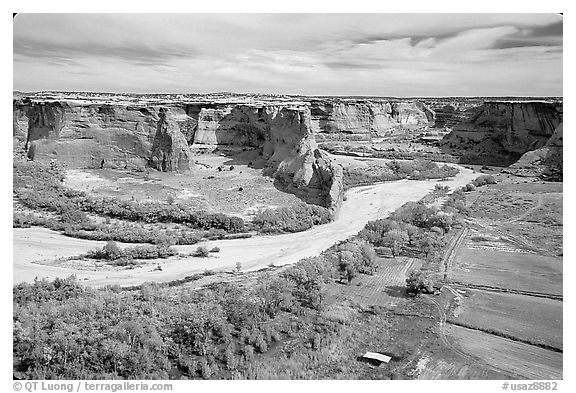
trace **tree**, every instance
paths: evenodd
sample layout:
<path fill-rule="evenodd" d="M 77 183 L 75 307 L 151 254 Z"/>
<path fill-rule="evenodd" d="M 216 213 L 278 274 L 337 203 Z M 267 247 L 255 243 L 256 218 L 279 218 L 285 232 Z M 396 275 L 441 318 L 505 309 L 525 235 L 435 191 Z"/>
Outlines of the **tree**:
<path fill-rule="evenodd" d="M 393 257 L 396 257 L 400 252 L 403 246 L 408 242 L 409 238 L 407 232 L 400 229 L 395 229 L 388 232 L 383 236 L 381 241 L 384 246 L 390 248 Z"/>
<path fill-rule="evenodd" d="M 406 281 L 407 293 L 411 295 L 416 295 L 420 293 L 425 293 L 430 294 L 434 293 L 434 283 L 428 274 L 420 270 L 411 271 Z"/>
<path fill-rule="evenodd" d="M 444 244 L 442 237 L 437 231 L 422 231 L 415 236 L 411 238 L 411 244 L 416 248 L 425 254 L 426 258 L 427 258 L 435 251 L 441 248 Z"/>
<path fill-rule="evenodd" d="M 448 232 L 451 228 L 453 224 L 453 220 L 452 216 L 444 212 L 439 212 L 430 217 L 429 222 L 430 227 L 437 227 L 442 229 L 444 233 Z"/>
<path fill-rule="evenodd" d="M 340 283 L 343 279 L 347 279 L 349 285 L 352 280 L 357 274 L 357 270 L 355 265 L 355 261 L 353 253 L 349 251 L 341 251 L 338 256 L 339 258 L 338 269 L 340 273 Z"/>
<path fill-rule="evenodd" d="M 122 256 L 122 252 L 115 241 L 108 241 L 104 247 L 103 250 L 106 257 L 106 259 L 108 259 L 112 260 L 120 258 Z"/>
<path fill-rule="evenodd" d="M 377 268 L 376 261 L 377 261 L 377 257 L 376 253 L 374 249 L 370 244 L 366 242 L 362 242 L 360 245 L 360 251 L 362 258 L 362 263 L 361 272 L 373 275 Z"/>

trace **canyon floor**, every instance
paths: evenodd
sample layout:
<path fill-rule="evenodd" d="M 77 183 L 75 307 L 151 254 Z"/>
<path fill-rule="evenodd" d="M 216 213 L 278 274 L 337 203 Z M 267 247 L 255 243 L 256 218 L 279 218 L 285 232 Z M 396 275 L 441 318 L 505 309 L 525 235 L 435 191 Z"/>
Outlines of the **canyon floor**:
<path fill-rule="evenodd" d="M 194 251 L 198 246 L 205 245 L 210 248 L 217 245 L 221 250 L 216 257 L 204 258 L 172 258 L 154 261 L 133 269 L 97 271 L 58 266 L 58 258 L 75 256 L 103 246 L 104 242 L 73 239 L 43 228 L 14 229 L 14 269 L 13 278 L 15 284 L 24 281 L 31 282 L 37 277 L 44 278 L 66 277 L 75 273 L 81 282 L 91 286 L 120 285 L 134 285 L 149 281 L 170 281 L 207 270 L 222 271 L 233 271 L 239 261 L 243 271 L 257 270 L 266 267 L 272 262 L 277 266 L 292 264 L 303 258 L 317 255 L 339 241 L 344 240 L 358 233 L 368 221 L 385 217 L 391 212 L 406 202 L 419 200 L 431 191 L 438 182 L 433 180 L 416 181 L 410 180 L 403 180 L 350 189 L 346 195 L 346 199 L 333 222 L 298 233 L 273 236 L 260 236 L 244 239 L 211 241 L 190 246 L 174 246 L 181 253 Z M 474 171 L 459 166 L 460 173 L 452 179 L 439 183 L 455 189 L 468 183 L 478 175 Z M 161 270 L 156 270 L 156 266 L 161 266 Z"/>

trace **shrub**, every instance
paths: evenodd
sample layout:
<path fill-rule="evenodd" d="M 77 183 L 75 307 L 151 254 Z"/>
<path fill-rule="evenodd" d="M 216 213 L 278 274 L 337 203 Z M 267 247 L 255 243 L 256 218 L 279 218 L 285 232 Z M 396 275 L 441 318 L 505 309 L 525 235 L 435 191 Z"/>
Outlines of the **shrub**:
<path fill-rule="evenodd" d="M 448 186 L 444 186 L 440 184 L 436 184 L 434 190 L 434 191 L 442 193 L 448 193 L 450 189 Z"/>
<path fill-rule="evenodd" d="M 195 257 L 200 257 L 204 258 L 209 256 L 209 251 L 206 246 L 201 246 L 196 249 L 196 251 L 191 255 Z"/>
<path fill-rule="evenodd" d="M 496 182 L 495 178 L 491 175 L 481 175 L 478 177 L 472 182 L 474 186 L 479 187 L 490 184 L 496 184 Z"/>

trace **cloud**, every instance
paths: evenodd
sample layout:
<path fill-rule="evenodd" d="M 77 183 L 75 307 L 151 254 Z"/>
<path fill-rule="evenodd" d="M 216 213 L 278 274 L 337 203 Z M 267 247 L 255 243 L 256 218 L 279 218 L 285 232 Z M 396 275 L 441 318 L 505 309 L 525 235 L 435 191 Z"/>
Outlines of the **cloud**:
<path fill-rule="evenodd" d="M 22 14 L 14 22 L 14 88 L 21 90 L 97 90 L 147 92 L 158 91 L 168 92 L 253 91 L 304 94 L 400 95 L 489 95 L 494 92 L 516 95 L 534 94 L 543 95 L 562 94 L 562 26 L 555 14 L 211 14 Z"/>
<path fill-rule="evenodd" d="M 540 46 L 561 47 L 563 42 L 563 23 L 561 21 L 548 25 L 531 28 L 527 28 L 520 30 L 515 34 L 497 41 L 493 47 L 497 49 L 532 46 Z"/>

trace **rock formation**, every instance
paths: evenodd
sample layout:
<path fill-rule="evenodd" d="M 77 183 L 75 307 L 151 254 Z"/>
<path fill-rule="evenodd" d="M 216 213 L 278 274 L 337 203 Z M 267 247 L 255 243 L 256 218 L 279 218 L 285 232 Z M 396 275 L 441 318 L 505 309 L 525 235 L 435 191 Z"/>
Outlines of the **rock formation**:
<path fill-rule="evenodd" d="M 561 105 L 553 102 L 535 101 L 487 101 L 466 120 L 457 125 L 453 129 L 440 143 L 442 147 L 448 150 L 453 154 L 462 156 L 464 162 L 491 164 L 504 164 L 508 165 L 518 160 L 524 153 L 538 149 L 544 146 L 562 121 Z"/>
<path fill-rule="evenodd" d="M 343 133 L 348 134 L 367 134 L 371 133 L 382 134 L 398 131 L 403 132 L 404 128 L 415 128 L 428 126 L 434 124 L 434 112 L 422 103 L 415 101 L 406 102 L 402 101 L 397 102 L 375 100 L 371 101 L 311 101 L 312 127 L 316 133 L 327 134 Z"/>
<path fill-rule="evenodd" d="M 428 107 L 435 112 L 434 126 L 432 127 L 440 129 L 444 128 L 453 129 L 455 126 L 471 117 L 484 102 L 480 100 L 471 98 L 454 98 L 450 99 L 441 99 L 425 102 Z"/>
<path fill-rule="evenodd" d="M 149 166 L 161 171 L 185 171 L 190 169 L 192 160 L 191 145 L 220 145 L 247 146 L 259 149 L 266 164 L 265 172 L 276 179 L 279 186 L 312 202 L 332 208 L 336 208 L 343 198 L 342 171 L 340 166 L 332 163 L 327 154 L 318 150 L 310 122 L 311 116 L 309 107 L 304 105 L 209 103 L 171 103 L 167 105 L 141 105 L 81 103 L 74 101 L 54 101 L 36 102 L 14 101 L 14 136 L 26 136 L 29 158 L 36 160 L 46 160 L 57 159 L 66 162 L 69 167 L 94 168 L 141 168 Z"/>
<path fill-rule="evenodd" d="M 527 152 L 521 156 L 519 160 L 508 168 L 507 171 L 518 176 L 537 177 L 545 178 L 550 180 L 559 181 L 563 181 L 563 124 L 561 123 L 555 130 L 544 146 L 535 150 Z"/>

